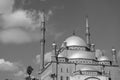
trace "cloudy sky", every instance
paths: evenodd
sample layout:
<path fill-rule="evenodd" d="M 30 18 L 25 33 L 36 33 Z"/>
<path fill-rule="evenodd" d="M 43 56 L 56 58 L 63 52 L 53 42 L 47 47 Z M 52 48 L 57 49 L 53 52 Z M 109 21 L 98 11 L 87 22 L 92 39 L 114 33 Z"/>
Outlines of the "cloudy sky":
<path fill-rule="evenodd" d="M 120 35 L 119 37 L 120 31 L 120 1 L 118 0 L 0 0 L 0 76 L 1 80 L 8 78 L 16 80 L 20 80 L 24 76 L 25 69 L 28 65 L 32 65 L 35 69 L 34 74 L 36 74 L 39 69 L 38 66 L 39 60 L 37 63 L 36 58 L 38 59 L 39 58 L 40 50 L 40 40 L 41 36 L 40 27 L 43 13 L 42 12 L 43 8 L 45 10 L 46 18 L 46 29 L 47 27 L 46 42 L 46 52 L 48 52 L 52 50 L 51 45 L 53 41 L 56 41 L 59 46 L 60 46 L 63 41 L 68 37 L 72 35 L 73 31 L 75 31 L 77 36 L 81 36 L 84 40 L 85 38 L 85 16 L 88 15 L 89 17 L 89 23 L 91 34 L 92 43 L 95 43 L 97 49 L 100 49 L 105 51 L 105 55 L 111 56 L 111 48 L 114 47 L 119 51 L 120 49 Z"/>

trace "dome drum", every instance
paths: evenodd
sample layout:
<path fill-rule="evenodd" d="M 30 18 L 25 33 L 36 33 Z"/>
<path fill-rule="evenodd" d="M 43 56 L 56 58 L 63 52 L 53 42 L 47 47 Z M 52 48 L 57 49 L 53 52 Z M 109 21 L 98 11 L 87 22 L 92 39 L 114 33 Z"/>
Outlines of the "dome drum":
<path fill-rule="evenodd" d="M 98 61 L 110 61 L 108 57 L 106 56 L 100 56 L 102 57 L 98 58 Z"/>
<path fill-rule="evenodd" d="M 93 67 L 84 67 L 79 70 L 81 71 L 98 71 Z"/>

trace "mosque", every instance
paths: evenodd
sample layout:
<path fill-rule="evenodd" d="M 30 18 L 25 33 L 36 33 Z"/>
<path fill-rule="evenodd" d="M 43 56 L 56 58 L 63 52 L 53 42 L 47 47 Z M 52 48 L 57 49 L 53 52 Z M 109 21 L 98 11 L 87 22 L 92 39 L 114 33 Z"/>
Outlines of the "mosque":
<path fill-rule="evenodd" d="M 110 60 L 106 55 L 105 57 L 104 53 L 99 53 L 96 51 L 95 44 L 92 44 L 90 40 L 90 28 L 88 24 L 88 17 L 86 17 L 86 28 L 85 33 L 86 31 L 85 37 L 86 35 L 86 40 L 84 41 L 81 37 L 74 34 L 64 40 L 59 49 L 55 42 L 52 45 L 53 47 L 51 59 L 50 61 L 45 61 L 45 25 L 45 20 L 42 21 L 42 30 L 41 28 L 42 33 L 41 48 L 40 65 L 39 78 L 41 80 L 116 80 L 115 78 L 115 74 L 113 73 L 117 73 L 119 67 L 117 59 L 117 53 L 116 49 L 113 48 L 111 51 L 112 55 L 112 60 Z"/>

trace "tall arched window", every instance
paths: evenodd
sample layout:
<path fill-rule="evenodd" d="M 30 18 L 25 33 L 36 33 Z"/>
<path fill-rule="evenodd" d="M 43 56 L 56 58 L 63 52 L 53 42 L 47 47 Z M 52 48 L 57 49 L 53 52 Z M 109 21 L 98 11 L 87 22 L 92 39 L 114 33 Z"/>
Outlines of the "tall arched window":
<path fill-rule="evenodd" d="M 66 71 L 68 74 L 69 71 L 67 67 Z"/>
<path fill-rule="evenodd" d="M 63 76 L 60 76 L 60 80 L 63 80 Z"/>
<path fill-rule="evenodd" d="M 62 68 L 61 67 L 61 72 L 63 72 Z"/>
<path fill-rule="evenodd" d="M 67 75 L 66 80 L 69 80 L 69 77 Z"/>

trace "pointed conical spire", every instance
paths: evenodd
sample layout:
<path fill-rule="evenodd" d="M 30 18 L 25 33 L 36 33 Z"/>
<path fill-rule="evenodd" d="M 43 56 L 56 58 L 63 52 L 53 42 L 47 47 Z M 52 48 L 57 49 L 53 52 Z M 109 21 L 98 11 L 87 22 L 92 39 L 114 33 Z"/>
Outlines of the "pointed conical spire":
<path fill-rule="evenodd" d="M 90 38 L 90 29 L 88 23 L 88 16 L 86 16 L 86 41 L 89 49 L 91 45 Z"/>
<path fill-rule="evenodd" d="M 40 61 L 40 70 L 44 69 L 44 60 L 45 48 L 45 29 L 46 31 L 45 26 L 45 14 L 43 10 L 42 16 L 41 27 L 41 33 L 42 37 L 40 42 L 41 46 L 40 44 L 41 48 Z"/>

